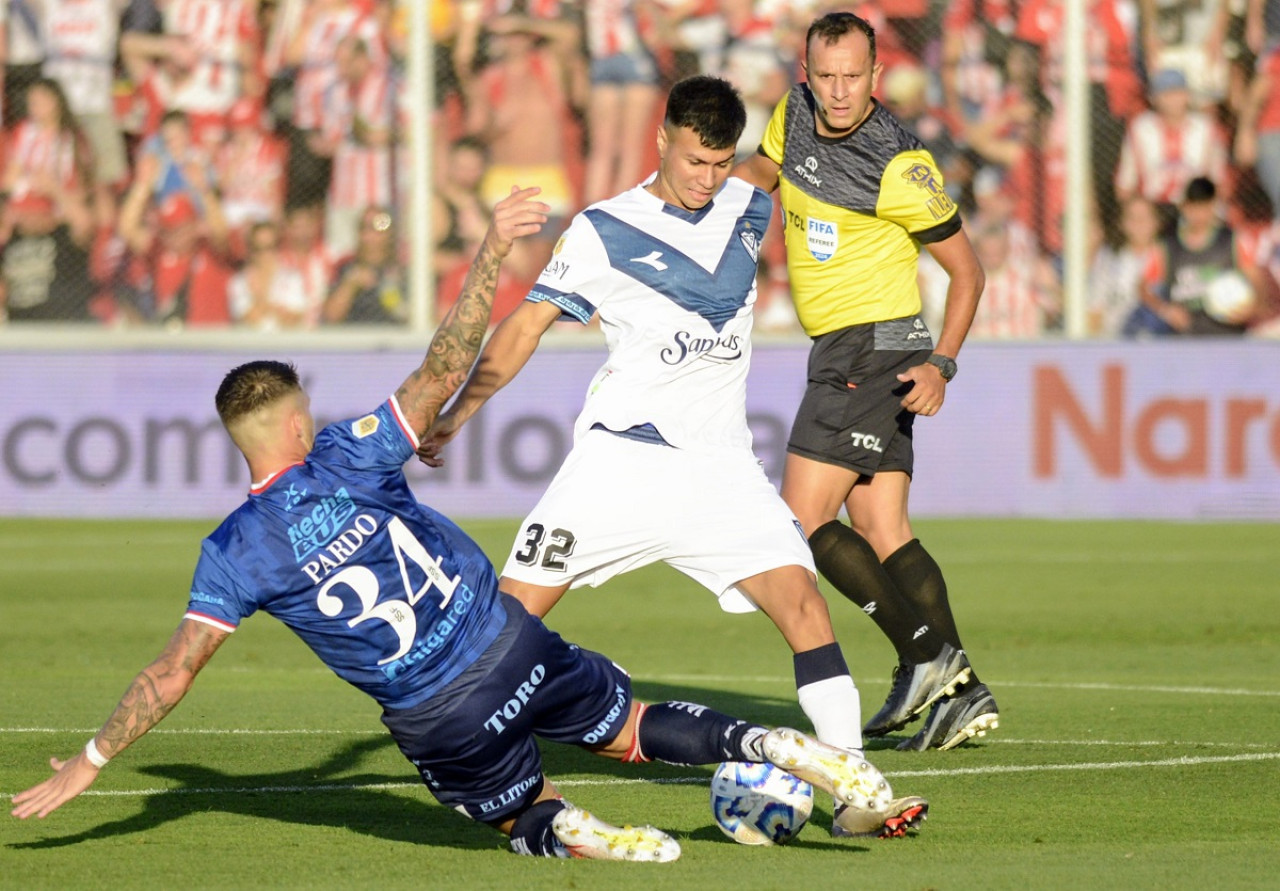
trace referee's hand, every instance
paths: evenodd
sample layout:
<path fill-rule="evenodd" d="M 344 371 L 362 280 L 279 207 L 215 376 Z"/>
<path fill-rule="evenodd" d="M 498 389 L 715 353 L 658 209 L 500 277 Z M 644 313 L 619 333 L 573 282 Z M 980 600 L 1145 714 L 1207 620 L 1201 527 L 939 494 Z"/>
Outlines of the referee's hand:
<path fill-rule="evenodd" d="M 905 383 L 910 382 L 914 384 L 899 403 L 903 408 L 918 415 L 929 416 L 936 415 L 945 400 L 946 381 L 942 378 L 940 370 L 936 366 L 929 363 L 921 363 L 896 376 L 898 380 Z"/>

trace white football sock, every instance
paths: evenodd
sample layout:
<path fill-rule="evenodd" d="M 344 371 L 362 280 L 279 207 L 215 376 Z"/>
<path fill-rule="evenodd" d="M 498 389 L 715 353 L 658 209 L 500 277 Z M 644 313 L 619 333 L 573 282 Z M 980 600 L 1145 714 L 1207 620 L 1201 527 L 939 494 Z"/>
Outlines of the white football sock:
<path fill-rule="evenodd" d="M 861 751 L 863 747 L 859 693 L 850 675 L 845 674 L 800 686 L 797 691 L 800 706 L 814 727 L 816 737 L 823 742 L 845 749 Z"/>

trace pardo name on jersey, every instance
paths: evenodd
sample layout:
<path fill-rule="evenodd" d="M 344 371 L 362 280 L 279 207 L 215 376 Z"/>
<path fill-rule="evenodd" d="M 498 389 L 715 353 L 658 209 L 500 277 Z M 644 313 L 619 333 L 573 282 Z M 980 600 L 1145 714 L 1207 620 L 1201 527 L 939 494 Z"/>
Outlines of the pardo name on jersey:
<path fill-rule="evenodd" d="M 350 559 L 378 529 L 377 519 L 368 514 L 360 514 L 317 555 L 317 559 L 309 561 L 301 566 L 304 573 L 316 584 Z"/>

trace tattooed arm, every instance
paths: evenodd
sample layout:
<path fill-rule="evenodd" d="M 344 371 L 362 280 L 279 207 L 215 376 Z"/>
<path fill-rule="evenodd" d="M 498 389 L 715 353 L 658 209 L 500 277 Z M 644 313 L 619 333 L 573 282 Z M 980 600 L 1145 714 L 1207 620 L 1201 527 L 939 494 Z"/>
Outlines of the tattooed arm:
<path fill-rule="evenodd" d="M 137 675 L 106 723 L 92 740 L 100 756 L 108 759 L 118 754 L 160 722 L 178 703 L 190 688 L 195 678 L 229 633 L 192 619 L 184 619 L 159 657 Z M 87 789 L 97 777 L 99 768 L 93 764 L 84 749 L 67 760 L 52 758 L 50 762 L 56 774 L 43 782 L 14 796 L 12 815 L 24 819 L 34 815 L 42 818 Z"/>
<path fill-rule="evenodd" d="M 487 343 L 457 399 L 444 411 L 421 439 L 417 454 L 424 464 L 434 467 L 442 466 L 444 461 L 440 454 L 443 448 L 457 433 L 463 424 L 494 394 L 513 379 L 533 354 L 543 335 L 560 316 L 560 308 L 549 301 L 531 302 L 525 301 L 500 323 Z"/>
<path fill-rule="evenodd" d="M 422 364 L 402 384 L 395 396 L 408 421 L 418 435 L 423 435 L 435 420 L 442 407 L 464 381 L 478 353 L 488 326 L 500 267 L 517 237 L 538 232 L 547 218 L 548 205 L 531 199 L 541 191 L 537 188 L 519 189 L 513 187 L 511 194 L 496 205 L 488 231 L 464 282 L 460 296 L 438 327 Z"/>

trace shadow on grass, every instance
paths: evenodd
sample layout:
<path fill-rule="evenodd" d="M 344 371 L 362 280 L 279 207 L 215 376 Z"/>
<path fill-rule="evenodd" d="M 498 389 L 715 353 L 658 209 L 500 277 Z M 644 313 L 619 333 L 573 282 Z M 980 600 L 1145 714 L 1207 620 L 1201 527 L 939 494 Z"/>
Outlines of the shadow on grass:
<path fill-rule="evenodd" d="M 432 800 L 424 785 L 414 797 L 376 786 L 418 782 L 416 771 L 406 763 L 404 774 L 359 773 L 363 760 L 395 744 L 389 734 L 345 744 L 315 766 L 274 773 L 232 774 L 198 763 L 160 764 L 139 768 L 141 774 L 171 780 L 175 787 L 146 796 L 140 813 L 72 834 L 7 845 L 14 849 L 48 849 L 143 832 L 192 814 L 211 811 L 301 825 L 336 827 L 388 841 L 418 843 L 474 850 L 505 847 L 505 840 L 492 829 L 468 820 Z M 734 716 L 770 725 L 804 726 L 804 717 L 794 699 L 786 700 L 650 682 L 636 682 L 634 695 L 647 702 L 674 700 L 698 702 Z M 546 775 L 554 782 L 557 776 L 580 774 L 655 780 L 710 776 L 711 767 L 690 767 L 653 763 L 642 765 L 622 764 L 569 745 L 541 743 Z M 693 837 L 707 840 L 725 838 L 711 825 L 708 811 L 708 826 Z M 631 819 L 644 821 L 639 813 Z"/>
<path fill-rule="evenodd" d="M 424 786 L 417 798 L 373 786 L 417 781 L 417 775 L 407 763 L 405 774 L 393 775 L 354 772 L 366 757 L 395 744 L 388 735 L 346 744 L 317 765 L 281 772 L 234 775 L 196 763 L 158 764 L 140 768 L 140 773 L 173 781 L 178 785 L 146 797 L 140 813 L 70 835 L 8 845 L 15 849 L 47 849 L 142 832 L 195 813 L 218 812 L 303 825 L 337 827 L 391 841 L 435 844 L 468 849 L 490 849 L 502 838 L 490 828 L 471 822 L 432 801 Z"/>

